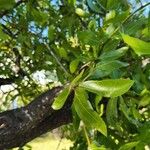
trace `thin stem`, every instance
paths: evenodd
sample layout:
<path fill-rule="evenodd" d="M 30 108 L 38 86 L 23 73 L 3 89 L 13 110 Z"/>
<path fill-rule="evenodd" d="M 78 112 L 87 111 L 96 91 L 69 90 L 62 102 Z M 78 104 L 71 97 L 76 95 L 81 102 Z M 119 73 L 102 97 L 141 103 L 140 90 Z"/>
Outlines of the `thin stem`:
<path fill-rule="evenodd" d="M 55 54 L 46 43 L 45 45 L 47 49 L 48 49 L 50 53 L 56 61 L 57 63 L 61 68 L 67 76 L 70 76 L 69 72 L 68 72 L 59 60 Z"/>
<path fill-rule="evenodd" d="M 88 146 L 92 145 L 91 144 L 90 140 L 88 136 L 87 130 L 86 129 L 84 124 L 83 127 L 83 128 L 87 142 Z"/>

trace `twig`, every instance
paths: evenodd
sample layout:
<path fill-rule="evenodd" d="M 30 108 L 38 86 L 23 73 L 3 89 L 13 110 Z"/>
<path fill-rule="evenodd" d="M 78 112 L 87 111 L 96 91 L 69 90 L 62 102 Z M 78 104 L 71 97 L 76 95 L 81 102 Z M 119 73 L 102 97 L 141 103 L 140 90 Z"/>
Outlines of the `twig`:
<path fill-rule="evenodd" d="M 47 49 L 48 49 L 50 53 L 56 61 L 57 63 L 68 77 L 69 76 L 71 75 L 69 73 L 61 63 L 55 54 L 46 43 L 45 45 Z"/>

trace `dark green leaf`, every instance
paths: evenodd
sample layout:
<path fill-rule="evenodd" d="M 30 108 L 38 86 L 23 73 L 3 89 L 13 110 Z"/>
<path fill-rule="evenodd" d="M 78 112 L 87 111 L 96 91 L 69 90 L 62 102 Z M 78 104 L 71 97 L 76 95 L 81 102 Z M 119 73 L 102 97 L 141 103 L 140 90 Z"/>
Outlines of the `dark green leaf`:
<path fill-rule="evenodd" d="M 100 9 L 102 8 L 98 7 L 99 6 L 95 4 L 94 5 L 93 0 L 87 0 L 88 5 L 91 9 L 93 11 L 97 13 L 104 14 L 104 12 Z"/>
<path fill-rule="evenodd" d="M 109 100 L 107 106 L 106 113 L 106 117 L 108 124 L 109 124 L 114 127 L 117 121 L 118 117 L 118 110 L 117 106 L 118 98 L 112 98 L 110 99 Z"/>
<path fill-rule="evenodd" d="M 128 48 L 129 47 L 123 47 L 116 50 L 110 51 L 109 51 L 102 53 L 102 54 L 99 58 L 103 61 L 112 61 L 113 60 L 121 57 L 127 52 Z"/>
<path fill-rule="evenodd" d="M 123 62 L 116 60 L 112 61 L 101 62 L 96 65 L 95 69 L 91 75 L 97 78 L 103 77 L 108 75 L 112 73 L 113 71 L 118 69 L 124 67 L 128 66 L 128 63 Z"/>

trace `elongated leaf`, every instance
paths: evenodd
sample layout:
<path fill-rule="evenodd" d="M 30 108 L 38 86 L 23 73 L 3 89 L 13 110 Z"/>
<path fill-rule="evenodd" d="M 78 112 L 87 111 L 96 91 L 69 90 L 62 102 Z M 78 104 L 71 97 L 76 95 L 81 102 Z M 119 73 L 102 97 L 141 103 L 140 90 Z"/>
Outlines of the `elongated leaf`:
<path fill-rule="evenodd" d="M 80 86 L 91 92 L 98 94 L 100 94 L 105 97 L 116 97 L 121 95 L 127 92 L 133 84 L 134 82 L 132 80 L 126 79 L 107 79 L 109 80 L 96 81 L 94 80 L 86 81 L 80 84 Z"/>
<path fill-rule="evenodd" d="M 124 100 L 121 96 L 119 100 L 120 100 L 120 109 L 126 118 L 127 118 L 129 122 L 137 126 L 139 125 L 139 124 L 138 120 L 135 120 L 132 116 L 131 118 L 131 114 L 129 110 L 129 109 L 124 101 Z"/>
<path fill-rule="evenodd" d="M 117 104 L 118 98 L 113 98 L 109 99 L 107 106 L 106 113 L 106 117 L 107 121 L 110 125 L 114 127 L 116 123 L 118 116 Z"/>
<path fill-rule="evenodd" d="M 89 104 L 88 102 L 88 98 L 87 94 L 84 89 L 80 88 L 77 88 L 75 92 L 74 103 L 75 109 L 80 118 L 81 118 L 86 125 L 92 128 L 94 128 L 101 132 L 103 135 L 107 136 L 107 129 L 105 123 L 102 119 L 98 114 L 98 113 L 95 112 Z"/>
<path fill-rule="evenodd" d="M 139 142 L 138 141 L 136 142 L 131 142 L 124 145 L 119 148 L 119 150 L 130 150 L 136 146 Z"/>
<path fill-rule="evenodd" d="M 73 73 L 76 71 L 79 64 L 79 60 L 77 59 L 73 60 L 70 64 L 69 69 L 70 67 L 70 72 Z"/>
<path fill-rule="evenodd" d="M 128 48 L 129 47 L 124 47 L 117 49 L 118 50 L 104 52 L 99 58 L 100 59 L 103 61 L 108 61 L 108 60 L 112 61 L 113 60 L 121 57 L 127 52 Z"/>
<path fill-rule="evenodd" d="M 93 11 L 97 13 L 104 14 L 104 13 L 101 9 L 101 8 L 97 6 L 97 5 L 93 3 L 93 0 L 87 0 L 88 5 L 91 9 Z"/>
<path fill-rule="evenodd" d="M 82 70 L 79 75 L 76 76 L 71 83 L 71 86 L 75 86 L 76 83 L 81 79 L 84 72 L 84 70 Z"/>
<path fill-rule="evenodd" d="M 52 108 L 56 110 L 58 110 L 62 108 L 70 92 L 70 86 L 66 87 L 55 99 L 53 105 L 52 103 Z"/>
<path fill-rule="evenodd" d="M 126 43 L 133 49 L 136 54 L 140 56 L 143 55 L 150 55 L 150 43 L 143 41 L 137 38 L 132 37 L 128 35 L 122 34 L 122 37 L 125 43 Z"/>
<path fill-rule="evenodd" d="M 96 77 L 97 78 L 103 77 L 108 75 L 112 73 L 113 71 L 118 69 L 124 67 L 128 66 L 128 63 L 119 61 L 117 60 L 113 60 L 115 61 L 110 61 L 98 63 L 95 68 L 95 71 L 93 71 L 92 76 Z"/>

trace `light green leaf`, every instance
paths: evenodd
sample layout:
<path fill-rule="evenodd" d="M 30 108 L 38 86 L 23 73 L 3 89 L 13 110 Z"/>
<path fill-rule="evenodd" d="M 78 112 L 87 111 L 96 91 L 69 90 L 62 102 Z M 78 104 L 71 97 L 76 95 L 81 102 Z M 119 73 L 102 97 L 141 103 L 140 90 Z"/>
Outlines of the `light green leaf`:
<path fill-rule="evenodd" d="M 133 84 L 134 82 L 132 80 L 126 79 L 110 79 L 106 80 L 96 81 L 94 80 L 86 81 L 80 84 L 80 87 L 82 87 L 91 92 L 98 94 L 100 94 L 105 97 L 116 97 L 121 95 L 127 92 Z"/>
<path fill-rule="evenodd" d="M 138 144 L 139 144 L 138 140 L 137 142 L 131 142 L 124 145 L 119 148 L 119 150 L 131 150 L 133 148 Z"/>
<path fill-rule="evenodd" d="M 61 91 L 61 92 L 55 99 L 52 105 L 52 108 L 56 110 L 58 110 L 62 108 L 69 94 L 71 89 L 70 90 L 70 86 L 67 87 Z"/>
<path fill-rule="evenodd" d="M 4 10 L 7 9 L 5 10 L 13 8 L 14 4 L 15 4 L 15 0 L 0 0 L 0 10 Z"/>
<path fill-rule="evenodd" d="M 139 108 L 141 106 L 145 106 L 150 105 L 150 94 L 145 94 L 147 95 L 144 95 L 141 99 L 139 103 Z"/>
<path fill-rule="evenodd" d="M 106 21 L 107 21 L 114 18 L 116 15 L 116 14 L 115 10 L 113 10 L 109 11 L 106 15 Z"/>
<path fill-rule="evenodd" d="M 79 64 L 79 59 L 77 59 L 73 60 L 70 64 L 69 69 L 70 67 L 70 72 L 73 73 L 76 71 Z"/>
<path fill-rule="evenodd" d="M 126 43 L 133 49 L 136 54 L 140 56 L 143 55 L 150 55 L 150 43 L 143 41 L 137 38 L 132 37 L 128 35 L 122 34 L 122 37 L 125 43 Z"/>
<path fill-rule="evenodd" d="M 103 61 L 109 61 L 107 60 L 112 61 L 113 60 L 121 57 L 127 52 L 128 48 L 129 47 L 124 47 L 120 48 L 116 50 L 111 51 L 107 51 L 103 53 L 102 54 L 99 58 L 100 59 Z"/>
<path fill-rule="evenodd" d="M 75 12 L 78 16 L 83 17 L 84 17 L 88 16 L 88 12 L 87 14 L 83 9 L 79 8 L 76 8 Z"/>
<path fill-rule="evenodd" d="M 82 70 L 79 75 L 76 76 L 73 80 L 70 85 L 72 86 L 76 86 L 74 85 L 81 79 L 84 72 L 84 70 Z"/>
<path fill-rule="evenodd" d="M 74 103 L 73 103 L 75 107 L 75 109 L 80 118 L 81 118 L 86 125 L 92 128 L 94 128 L 101 132 L 103 135 L 107 136 L 107 129 L 105 123 L 102 118 L 98 115 L 99 114 L 95 112 L 89 104 L 88 101 L 88 96 L 84 89 L 78 87 L 75 92 Z"/>

